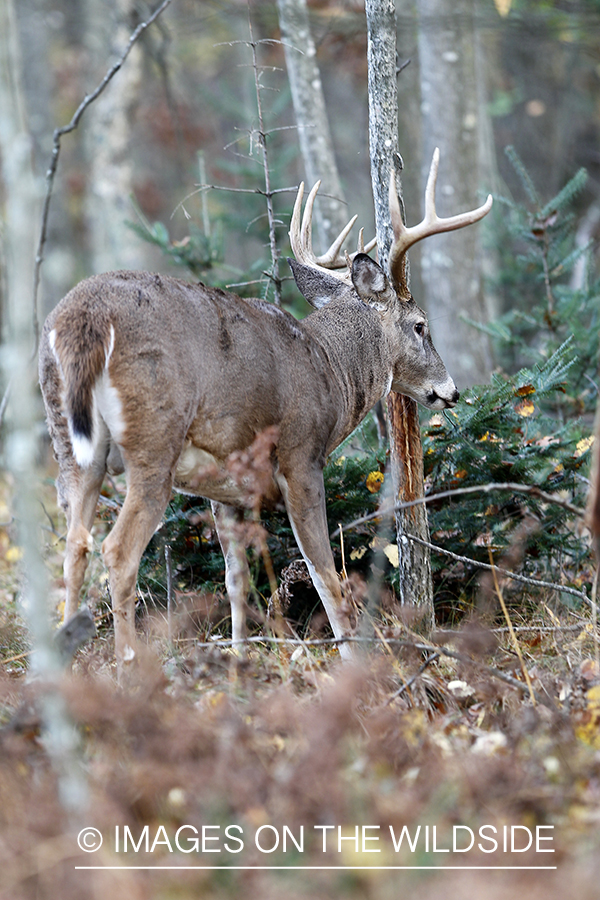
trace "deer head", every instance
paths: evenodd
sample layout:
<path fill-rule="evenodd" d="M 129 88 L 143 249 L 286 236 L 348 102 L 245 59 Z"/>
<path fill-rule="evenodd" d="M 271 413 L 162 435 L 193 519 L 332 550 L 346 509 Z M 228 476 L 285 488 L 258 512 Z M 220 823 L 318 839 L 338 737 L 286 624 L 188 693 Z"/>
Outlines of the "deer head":
<path fill-rule="evenodd" d="M 438 217 L 435 207 L 435 190 L 439 161 L 439 151 L 436 147 L 432 160 L 425 193 L 425 216 L 420 224 L 408 228 L 403 222 L 393 168 L 390 175 L 389 207 L 394 239 L 389 255 L 387 273 L 365 254 L 376 246 L 376 238 L 365 246 L 362 228 L 359 233 L 357 252 L 342 254 L 341 249 L 357 218 L 353 217 L 325 253 L 318 257 L 312 249 L 311 234 L 312 210 L 320 182 L 316 183 L 308 196 L 304 213 L 301 218 L 304 184 L 300 185 L 291 220 L 290 241 L 296 259 L 290 262 L 298 287 L 311 305 L 321 308 L 335 298 L 353 289 L 360 299 L 379 312 L 386 325 L 385 332 L 393 344 L 395 355 L 391 387 L 430 408 L 439 409 L 454 406 L 459 394 L 432 342 L 427 317 L 414 301 L 408 285 L 407 252 L 411 246 L 428 236 L 465 227 L 478 221 L 485 216 L 492 206 L 492 195 L 480 208 L 448 218 Z"/>

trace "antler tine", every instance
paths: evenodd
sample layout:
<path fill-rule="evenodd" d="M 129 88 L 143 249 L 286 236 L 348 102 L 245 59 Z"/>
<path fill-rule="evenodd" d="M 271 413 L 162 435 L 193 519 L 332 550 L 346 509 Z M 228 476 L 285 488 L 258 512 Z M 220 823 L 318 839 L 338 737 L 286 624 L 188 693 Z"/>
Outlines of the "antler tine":
<path fill-rule="evenodd" d="M 301 182 L 299 186 L 291 217 L 289 234 L 291 247 L 295 257 L 300 261 L 304 258 L 301 236 L 301 215 L 302 203 L 304 192 L 304 182 Z"/>
<path fill-rule="evenodd" d="M 317 263 L 326 267 L 339 268 L 346 265 L 345 256 L 342 256 L 339 251 L 349 233 L 357 220 L 358 216 L 354 215 L 333 242 L 328 250 L 321 256 L 316 258 Z"/>
<path fill-rule="evenodd" d="M 462 228 L 475 223 L 484 217 L 490 211 L 493 201 L 492 194 L 488 195 L 486 202 L 476 209 L 447 218 L 438 217 L 435 206 L 435 193 L 440 153 L 436 147 L 432 159 L 425 192 L 425 216 L 420 224 L 408 228 L 403 224 L 396 188 L 394 172 L 392 169 L 390 180 L 390 212 L 395 241 L 390 251 L 389 262 L 390 273 L 398 280 L 402 281 L 403 259 L 408 249 L 417 242 L 428 236 Z"/>
<path fill-rule="evenodd" d="M 308 256 L 316 263 L 316 258 L 312 249 L 312 219 L 314 203 L 321 182 L 319 179 L 315 184 L 308 195 L 302 219 L 302 243 Z"/>
<path fill-rule="evenodd" d="M 301 216 L 302 203 L 304 192 L 304 182 L 299 187 L 290 224 L 290 241 L 293 253 L 297 260 L 314 267 L 328 270 L 346 268 L 346 254 L 342 255 L 341 250 L 342 246 L 358 217 L 354 215 L 323 255 L 317 257 L 312 248 L 311 232 L 312 228 L 312 217 L 315 198 L 321 183 L 319 180 L 313 187 L 307 198 L 303 215 Z M 376 244 L 376 239 L 372 240 L 365 249 L 361 231 L 359 238 L 359 252 L 369 252 Z M 348 272 L 335 276 L 344 280 L 348 279 Z"/>
<path fill-rule="evenodd" d="M 375 236 L 373 239 L 366 244 L 361 252 L 368 253 L 372 250 L 377 246 L 377 239 Z"/>

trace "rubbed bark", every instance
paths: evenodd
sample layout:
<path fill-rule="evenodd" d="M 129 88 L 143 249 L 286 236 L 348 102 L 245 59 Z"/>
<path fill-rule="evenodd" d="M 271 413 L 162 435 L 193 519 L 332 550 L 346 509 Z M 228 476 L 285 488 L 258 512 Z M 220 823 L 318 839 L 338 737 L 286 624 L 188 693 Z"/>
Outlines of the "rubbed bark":
<path fill-rule="evenodd" d="M 379 260 L 385 267 L 393 237 L 388 203 L 390 168 L 395 161 L 398 170 L 398 110 L 396 68 L 396 20 L 394 0 L 367 0 L 369 123 L 370 154 Z M 430 539 L 426 509 L 420 505 L 396 514 L 396 522 L 400 572 L 400 602 L 413 607 L 421 618 L 419 629 L 427 634 L 432 628 L 434 621 L 430 558 L 427 549 L 407 539 L 406 534 L 412 534 L 425 540 Z M 400 502 L 423 496 L 423 458 L 417 404 L 411 399 L 392 392 L 387 399 L 394 497 Z"/>
<path fill-rule="evenodd" d="M 322 180 L 322 187 L 317 199 L 314 218 L 316 223 L 319 241 L 324 251 L 341 231 L 348 219 L 334 153 L 320 74 L 316 59 L 316 49 L 311 33 L 306 0 L 278 0 L 279 19 L 294 110 L 298 129 L 299 141 L 309 188 L 318 180 Z"/>
<path fill-rule="evenodd" d="M 481 53 L 480 40 L 475 18 L 477 4 L 471 0 L 417 0 L 419 23 L 419 56 L 423 137 L 422 179 L 424 187 L 434 148 L 440 147 L 441 159 L 437 190 L 437 209 L 443 217 L 481 204 L 481 192 L 491 187 L 490 148 L 491 138 L 485 104 L 484 80 L 479 63 Z M 424 304 L 430 316 L 434 342 L 460 389 L 489 380 L 493 365 L 489 337 L 461 319 L 464 315 L 478 322 L 487 322 L 494 317 L 483 287 L 483 268 L 482 225 L 438 236 L 424 243 L 422 249 L 422 277 L 425 291 Z"/>

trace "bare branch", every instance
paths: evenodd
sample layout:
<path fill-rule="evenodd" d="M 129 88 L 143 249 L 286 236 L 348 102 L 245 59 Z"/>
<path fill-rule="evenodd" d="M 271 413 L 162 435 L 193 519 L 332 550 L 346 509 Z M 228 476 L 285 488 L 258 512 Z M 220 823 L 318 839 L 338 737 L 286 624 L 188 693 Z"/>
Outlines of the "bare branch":
<path fill-rule="evenodd" d="M 277 242 L 275 217 L 273 205 L 267 144 L 267 135 L 264 129 L 264 124 L 262 108 L 260 79 L 257 55 L 257 47 L 262 41 L 254 41 L 251 18 L 249 17 L 250 45 L 252 52 L 252 61 L 254 73 L 257 108 L 259 126 L 258 139 L 262 151 L 267 209 L 269 224 L 269 240 L 271 255 L 271 268 L 269 277 L 274 289 L 274 301 L 276 306 L 281 306 L 281 280 L 279 274 L 279 264 L 280 252 Z"/>
<path fill-rule="evenodd" d="M 356 519 L 344 526 L 345 530 L 357 527 L 383 515 L 391 514 L 398 511 L 419 505 L 426 504 L 442 499 L 479 492 L 488 493 L 495 491 L 506 491 L 514 493 L 523 493 L 532 495 L 547 503 L 554 503 L 581 518 L 585 518 L 585 510 L 572 504 L 565 500 L 552 494 L 543 491 L 535 485 L 526 485 L 515 483 L 490 483 L 483 485 L 479 485 L 453 489 L 425 496 L 411 501 L 401 502 L 392 507 L 382 508 L 371 514 Z M 339 533 L 336 529 L 330 536 L 333 541 Z"/>
<path fill-rule="evenodd" d="M 430 643 L 415 642 L 407 639 L 397 638 L 371 638 L 354 637 L 305 640 L 298 638 L 282 638 L 266 635 L 246 638 L 242 641 L 235 641 L 237 648 L 240 644 L 265 643 L 280 645 L 312 647 L 325 646 L 335 646 L 347 643 L 381 643 L 398 646 L 402 646 L 422 652 L 434 653 L 432 657 L 428 658 L 422 670 L 432 663 L 437 656 L 442 655 L 455 660 L 476 665 L 478 669 L 518 690 L 521 694 L 529 696 L 529 690 L 526 684 L 494 666 L 485 663 L 479 658 L 475 659 L 467 654 Z M 217 640 L 209 642 L 195 643 L 195 647 L 204 649 L 213 648 L 230 648 L 234 645 L 234 640 Z M 537 702 L 547 706 L 552 704 L 550 698 L 534 692 L 533 696 Z"/>
<path fill-rule="evenodd" d="M 420 544 L 424 544 L 432 550 L 460 562 L 466 563 L 481 568 L 499 573 L 513 580 L 533 586 L 546 588 L 561 592 L 570 594 L 578 597 L 591 606 L 592 602 L 588 596 L 584 592 L 568 586 L 545 581 L 524 576 L 500 567 L 459 555 L 407 533 L 406 538 Z"/>

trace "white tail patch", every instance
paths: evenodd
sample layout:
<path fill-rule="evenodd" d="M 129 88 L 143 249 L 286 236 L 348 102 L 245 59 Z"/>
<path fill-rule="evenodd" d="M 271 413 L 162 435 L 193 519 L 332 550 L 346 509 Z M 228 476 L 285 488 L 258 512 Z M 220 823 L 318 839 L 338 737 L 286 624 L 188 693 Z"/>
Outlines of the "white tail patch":
<path fill-rule="evenodd" d="M 69 429 L 74 455 L 77 462 L 82 468 L 87 468 L 94 462 L 99 446 L 100 436 L 105 431 L 100 426 L 100 419 L 104 422 L 111 437 L 117 444 L 121 443 L 125 430 L 121 400 L 117 388 L 113 385 L 107 367 L 97 380 L 93 390 L 93 427 L 91 440 L 73 433 L 70 420 Z M 107 355 L 107 363 L 110 356 L 111 348 Z"/>
<path fill-rule="evenodd" d="M 79 466 L 83 468 L 88 468 L 93 462 L 95 454 L 94 442 L 85 437 L 73 433 L 70 419 L 69 421 L 69 432 L 75 458 Z"/>
<path fill-rule="evenodd" d="M 121 443 L 125 430 L 121 400 L 116 387 L 112 384 L 108 368 L 115 344 L 115 332 L 114 327 L 111 323 L 109 343 L 105 350 L 105 365 L 104 370 L 95 383 L 92 393 L 92 412 L 93 426 L 91 439 L 74 432 L 71 420 L 68 420 L 69 433 L 75 459 L 80 467 L 87 468 L 93 464 L 98 448 L 100 437 L 104 430 L 99 427 L 101 418 L 104 422 L 111 436 L 116 443 Z M 56 332 L 54 328 L 49 334 L 49 344 L 64 381 L 64 374 L 56 348 Z"/>
<path fill-rule="evenodd" d="M 94 433 L 96 429 L 96 417 L 100 415 L 107 427 L 114 441 L 121 444 L 125 431 L 122 403 L 117 388 L 112 384 L 107 367 L 96 383 L 94 390 Z"/>
<path fill-rule="evenodd" d="M 55 343 L 56 345 L 56 330 L 52 329 L 49 333 L 48 338 L 50 347 L 55 360 L 60 372 L 61 376 L 64 382 L 64 375 L 60 359 L 57 353 Z"/>

